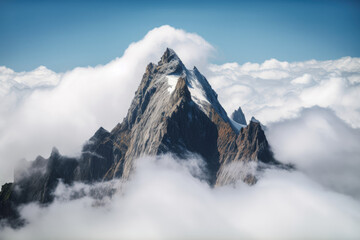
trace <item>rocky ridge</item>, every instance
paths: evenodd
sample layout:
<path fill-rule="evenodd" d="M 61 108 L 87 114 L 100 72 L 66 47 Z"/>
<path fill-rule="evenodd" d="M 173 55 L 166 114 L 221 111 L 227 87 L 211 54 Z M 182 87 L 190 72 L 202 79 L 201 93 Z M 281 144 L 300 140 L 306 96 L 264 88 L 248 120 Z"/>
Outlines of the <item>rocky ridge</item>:
<path fill-rule="evenodd" d="M 244 124 L 245 117 L 240 108 L 234 115 L 234 121 L 230 119 L 218 100 L 217 95 L 203 75 L 195 67 L 191 70 L 187 69 L 173 50 L 167 48 L 158 64 L 150 63 L 147 67 L 124 120 L 118 124 L 109 132 L 102 127 L 84 144 L 80 158 L 73 158 L 62 156 L 55 147 L 47 160 L 40 156 L 31 162 L 23 163 L 21 168 L 15 169 L 14 182 L 3 185 L 0 195 L 0 219 L 7 219 L 15 226 L 21 225 L 16 210 L 17 206 L 31 202 L 47 204 L 53 201 L 53 192 L 59 181 L 69 184 L 78 181 L 89 183 L 110 180 L 114 178 L 129 179 L 134 168 L 134 161 L 138 158 L 145 155 L 158 155 L 168 153 L 172 153 L 180 159 L 186 158 L 189 154 L 196 154 L 205 160 L 209 184 L 213 186 L 227 184 L 231 178 L 226 170 L 227 166 L 235 162 L 250 163 L 288 168 L 275 160 L 271 151 L 261 124 L 257 121 L 251 121 Z M 254 172 L 243 171 L 240 178 L 251 185 L 257 181 Z"/>

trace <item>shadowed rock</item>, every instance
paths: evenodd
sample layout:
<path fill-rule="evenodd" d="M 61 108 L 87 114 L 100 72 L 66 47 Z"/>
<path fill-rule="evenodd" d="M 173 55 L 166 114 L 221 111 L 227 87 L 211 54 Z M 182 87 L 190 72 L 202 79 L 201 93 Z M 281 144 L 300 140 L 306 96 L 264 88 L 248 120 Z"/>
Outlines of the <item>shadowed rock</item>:
<path fill-rule="evenodd" d="M 243 125 L 247 125 L 246 119 L 244 114 L 240 106 L 239 108 L 232 113 L 231 118 L 236 122 Z"/>
<path fill-rule="evenodd" d="M 190 153 L 202 157 L 206 165 L 207 180 L 210 186 L 228 184 L 230 177 L 226 170 L 230 164 L 239 162 L 238 166 L 246 166 L 242 163 L 260 163 L 275 166 L 283 166 L 274 159 L 261 124 L 257 121 L 252 121 L 247 125 L 240 107 L 233 115 L 234 120 L 245 126 L 239 130 L 229 118 L 218 100 L 217 95 L 203 75 L 195 67 L 191 70 L 186 69 L 183 63 L 173 50 L 167 48 L 158 64 L 150 63 L 147 67 L 124 120 L 115 126 L 110 133 L 101 127 L 84 145 L 80 157 L 74 158 L 63 156 L 54 148 L 49 158 L 38 157 L 34 162 L 23 162 L 22 167 L 15 170 L 14 182 L 3 186 L 0 195 L 0 219 L 7 219 L 12 222 L 13 226 L 20 225 L 21 221 L 15 221 L 19 217 L 16 211 L 17 206 L 31 202 L 36 202 L 45 205 L 54 200 L 53 193 L 59 182 L 70 185 L 75 181 L 90 183 L 118 178 L 128 179 L 134 169 L 134 161 L 141 156 L 171 153 L 181 159 L 187 157 Z M 243 175 L 242 180 L 253 185 L 257 181 L 254 172 L 239 171 Z"/>

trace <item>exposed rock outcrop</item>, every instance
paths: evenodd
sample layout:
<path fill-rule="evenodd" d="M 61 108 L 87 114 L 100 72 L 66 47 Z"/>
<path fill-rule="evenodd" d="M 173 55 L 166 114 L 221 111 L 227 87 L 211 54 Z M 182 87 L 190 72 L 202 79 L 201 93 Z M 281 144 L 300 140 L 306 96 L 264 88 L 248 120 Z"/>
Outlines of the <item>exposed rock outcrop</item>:
<path fill-rule="evenodd" d="M 217 99 L 217 95 L 203 75 L 194 67 L 193 71 L 187 69 L 173 50 L 167 48 L 158 64 L 149 63 L 126 116 L 110 133 L 101 127 L 83 146 L 82 153 L 79 158 L 71 158 L 63 156 L 54 148 L 49 158 L 38 157 L 34 162 L 24 163 L 22 168 L 16 169 L 14 183 L 3 186 L 0 196 L 0 218 L 17 219 L 16 206 L 34 201 L 44 204 L 50 203 L 53 199 L 53 192 L 59 181 L 70 184 L 76 181 L 88 182 L 105 181 L 114 178 L 129 178 L 134 167 L 134 161 L 144 155 L 157 155 L 167 153 L 173 153 L 181 159 L 191 154 L 195 154 L 203 158 L 207 167 L 208 181 L 210 185 L 221 185 L 229 182 L 229 175 L 224 172 L 228 165 L 234 162 L 255 163 L 259 162 L 272 165 L 282 165 L 274 159 L 260 122 L 251 121 L 247 126 L 241 108 L 234 113 L 234 120 L 243 125 L 242 129 L 234 125 Z M 240 179 L 251 184 L 256 183 L 256 176 L 252 173 L 247 173 Z"/>
<path fill-rule="evenodd" d="M 236 122 L 243 125 L 247 125 L 246 119 L 244 114 L 240 106 L 239 108 L 232 113 L 231 118 Z"/>

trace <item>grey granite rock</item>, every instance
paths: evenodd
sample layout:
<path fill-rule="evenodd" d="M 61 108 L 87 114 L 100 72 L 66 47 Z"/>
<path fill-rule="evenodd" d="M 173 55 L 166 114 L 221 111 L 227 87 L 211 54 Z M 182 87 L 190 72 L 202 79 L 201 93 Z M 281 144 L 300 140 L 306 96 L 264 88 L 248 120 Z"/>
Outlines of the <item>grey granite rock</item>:
<path fill-rule="evenodd" d="M 53 200 L 53 192 L 60 181 L 69 185 L 76 181 L 89 183 L 117 178 L 128 179 L 134 168 L 134 161 L 142 156 L 169 153 L 175 154 L 179 159 L 185 158 L 190 154 L 195 154 L 203 158 L 206 164 L 207 174 L 207 180 L 211 186 L 227 184 L 237 177 L 232 176 L 228 170 L 230 165 L 234 163 L 241 163 L 239 173 L 242 180 L 253 185 L 257 179 L 254 172 L 247 172 L 244 164 L 250 163 L 265 165 L 284 166 L 274 159 L 261 124 L 256 121 L 252 121 L 247 125 L 240 107 L 233 115 L 234 120 L 245 126 L 239 130 L 233 123 L 217 99 L 217 95 L 208 82 L 195 66 L 193 70 L 188 70 L 173 50 L 167 48 L 158 64 L 150 63 L 147 67 L 127 114 L 123 121 L 115 126 L 111 132 L 101 128 L 84 144 L 80 158 L 73 158 L 62 156 L 55 147 L 48 159 L 39 156 L 36 160 L 29 162 L 23 162 L 20 167 L 15 170 L 14 183 L 3 186 L 0 195 L 0 219 L 12 220 L 13 226 L 21 225 L 16 210 L 16 206 L 31 202 L 36 202 L 46 205 Z"/>

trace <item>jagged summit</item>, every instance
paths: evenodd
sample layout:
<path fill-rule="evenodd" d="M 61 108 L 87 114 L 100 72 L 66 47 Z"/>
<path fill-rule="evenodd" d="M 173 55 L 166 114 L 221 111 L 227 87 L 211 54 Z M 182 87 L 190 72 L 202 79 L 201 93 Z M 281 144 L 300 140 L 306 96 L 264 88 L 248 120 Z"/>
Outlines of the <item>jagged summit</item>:
<path fill-rule="evenodd" d="M 13 211 L 2 211 L 3 206 L 15 206 L 34 201 L 41 203 L 47 203 L 53 200 L 52 192 L 56 187 L 59 180 L 70 185 L 73 181 L 90 182 L 104 181 L 116 178 L 129 179 L 134 168 L 134 163 L 140 156 L 171 153 L 181 159 L 185 158 L 190 154 L 194 154 L 202 158 L 206 165 L 208 182 L 211 186 L 227 184 L 229 178 L 225 168 L 230 164 L 236 162 L 246 163 L 280 165 L 273 157 L 264 132 L 259 122 L 252 121 L 247 125 L 240 125 L 230 119 L 218 100 L 216 92 L 212 88 L 207 80 L 195 66 L 192 70 L 187 69 L 175 52 L 171 49 L 167 48 L 158 64 L 150 63 L 147 67 L 124 120 L 118 124 L 109 132 L 101 127 L 96 132 L 83 146 L 81 156 L 75 159 L 63 156 L 55 149 L 48 159 L 40 158 L 30 163 L 27 169 L 17 171 L 19 176 L 12 185 L 7 185 L 4 189 L 9 193 L 6 200 L 1 199 L 0 212 L 0 218 L 10 218 L 15 216 Z M 256 176 L 252 173 L 247 173 L 240 178 L 251 184 L 256 182 Z M 16 188 L 22 189 L 21 192 L 11 191 Z"/>
<path fill-rule="evenodd" d="M 168 63 L 172 61 L 176 61 L 181 62 L 180 58 L 178 56 L 174 50 L 170 48 L 167 48 L 161 58 L 161 61 L 160 60 L 159 65 L 162 61 L 162 63 Z"/>
<path fill-rule="evenodd" d="M 236 122 L 243 125 L 247 125 L 246 119 L 244 114 L 240 106 L 239 108 L 232 113 L 231 118 Z"/>
<path fill-rule="evenodd" d="M 253 115 L 250 121 L 251 122 L 260 123 L 259 120 L 257 120 Z"/>
<path fill-rule="evenodd" d="M 135 110 L 144 97 L 147 98 L 154 93 L 155 89 L 161 96 L 163 102 L 168 102 L 171 95 L 175 89 L 177 83 L 180 78 L 184 79 L 187 87 L 191 95 L 191 100 L 209 117 L 211 114 L 211 109 L 214 109 L 221 117 L 225 122 L 229 122 L 234 129 L 238 129 L 233 126 L 226 113 L 219 102 L 217 94 L 212 88 L 206 78 L 205 78 L 194 65 L 193 71 L 186 68 L 174 50 L 167 48 L 157 65 L 153 63 L 151 63 L 147 66 L 146 71 L 139 87 L 135 94 L 135 97 L 131 105 L 130 109 Z M 134 112 L 129 111 L 127 119 L 131 125 L 133 122 Z M 165 88 L 170 95 L 166 95 Z M 160 104 L 159 100 L 156 104 Z M 147 104 L 147 99 L 144 103 Z"/>
<path fill-rule="evenodd" d="M 184 65 L 178 56 L 175 52 L 175 51 L 169 48 L 168 47 L 162 56 L 161 59 L 158 63 L 156 67 L 157 67 L 157 72 L 161 74 L 169 74 L 167 75 L 174 74 L 180 74 L 186 69 Z"/>
<path fill-rule="evenodd" d="M 133 159 L 145 154 L 155 155 L 160 153 L 171 152 L 175 153 L 181 157 L 187 151 L 193 152 L 210 159 L 213 182 L 218 166 L 216 148 L 216 128 L 209 118 L 211 111 L 221 114 L 222 118 L 227 120 L 226 112 L 223 109 L 217 99 L 217 96 L 205 78 L 197 69 L 191 70 L 186 69 L 182 62 L 173 50 L 167 49 L 156 66 L 154 63 L 148 66 L 139 87 L 136 92 L 127 115 L 125 122 L 120 128 L 128 132 L 131 136 L 125 155 L 120 155 L 125 159 L 124 162 L 119 161 L 107 177 L 121 176 L 128 177 L 130 173 Z M 206 149 L 207 144 L 209 144 L 208 133 L 214 141 L 213 144 L 213 149 Z"/>

